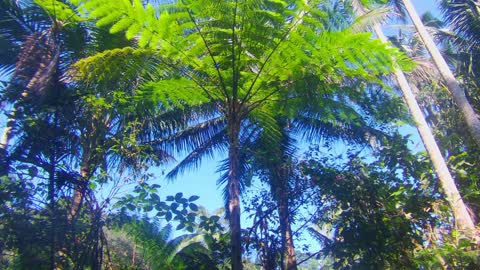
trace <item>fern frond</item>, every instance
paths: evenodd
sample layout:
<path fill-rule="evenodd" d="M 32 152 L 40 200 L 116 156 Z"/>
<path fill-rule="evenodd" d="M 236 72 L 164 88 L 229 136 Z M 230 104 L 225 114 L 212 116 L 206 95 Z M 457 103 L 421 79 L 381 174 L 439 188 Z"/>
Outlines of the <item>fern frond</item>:
<path fill-rule="evenodd" d="M 192 106 L 200 105 L 209 101 L 209 99 L 198 85 L 191 80 L 184 78 L 175 78 L 171 79 L 167 79 L 155 82 L 150 82 L 141 86 L 136 97 L 138 100 L 147 101 L 153 105 L 160 104 L 165 108 L 169 109 L 174 107 L 182 109 L 185 105 Z"/>
<path fill-rule="evenodd" d="M 60 21 L 64 24 L 69 23 L 78 23 L 83 19 L 78 15 L 76 11 L 62 1 L 54 0 L 34 0 L 34 2 L 44 9 L 47 13 L 58 21 Z"/>
<path fill-rule="evenodd" d="M 109 82 L 120 78 L 134 80 L 140 69 L 148 64 L 157 60 L 155 52 L 148 49 L 136 49 L 129 47 L 108 50 L 80 60 L 74 64 L 70 72 L 75 78 L 87 83 L 97 83 Z"/>

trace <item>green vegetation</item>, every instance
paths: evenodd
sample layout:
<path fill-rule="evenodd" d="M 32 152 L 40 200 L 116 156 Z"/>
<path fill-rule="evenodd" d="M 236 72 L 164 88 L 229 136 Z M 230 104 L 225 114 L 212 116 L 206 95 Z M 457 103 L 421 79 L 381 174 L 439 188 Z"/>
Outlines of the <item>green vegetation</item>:
<path fill-rule="evenodd" d="M 473 221 L 480 208 L 478 158 L 479 146 L 475 131 L 475 115 L 465 115 L 465 105 L 478 110 L 478 66 L 478 29 L 478 1 L 441 0 L 446 22 L 426 14 L 422 21 L 440 41 L 436 44 L 457 76 L 451 80 L 436 69 L 422 42 L 414 32 L 402 31 L 388 43 L 374 38 L 366 29 L 372 25 L 378 31 L 385 5 L 393 5 L 400 15 L 409 1 L 276 0 L 114 1 L 108 0 L 0 1 L 0 99 L 4 126 L 0 147 L 0 269 L 235 269 L 474 269 L 480 266 L 478 247 L 480 237 Z M 224 211 L 212 215 L 198 204 L 198 195 L 186 196 L 181 192 L 160 198 L 161 182 L 152 172 L 161 165 L 176 162 L 165 178 L 172 180 L 187 170 L 202 166 L 205 159 L 227 157 L 218 164 L 225 203 Z M 401 134 L 407 124 L 418 126 L 428 153 L 412 151 L 409 137 Z M 401 88 L 409 106 L 405 105 L 396 88 Z M 441 28 L 448 24 L 455 31 L 451 33 Z M 414 110 L 409 95 L 419 109 Z M 253 223 L 245 229 L 247 218 Z"/>

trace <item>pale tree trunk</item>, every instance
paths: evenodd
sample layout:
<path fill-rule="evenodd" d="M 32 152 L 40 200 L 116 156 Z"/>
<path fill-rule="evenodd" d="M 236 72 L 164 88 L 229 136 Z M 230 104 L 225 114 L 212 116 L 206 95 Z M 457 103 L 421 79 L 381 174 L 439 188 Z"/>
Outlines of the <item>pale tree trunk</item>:
<path fill-rule="evenodd" d="M 13 131 L 13 127 L 15 124 L 15 118 L 16 110 L 14 107 L 10 113 L 7 120 L 6 125 L 3 131 L 2 136 L 0 139 L 0 176 L 6 175 L 8 172 L 8 164 L 7 160 L 8 152 L 8 145 Z"/>
<path fill-rule="evenodd" d="M 14 108 L 10 113 L 10 114 L 8 117 L 6 125 L 2 134 L 1 140 L 0 143 L 0 149 L 2 152 L 6 152 L 8 147 L 9 141 L 10 140 L 13 129 L 13 127 L 15 123 L 15 119 L 16 109 Z"/>
<path fill-rule="evenodd" d="M 405 75 L 401 70 L 397 68 L 394 74 L 397 82 L 403 94 L 405 100 L 410 111 L 422 140 L 431 160 L 439 180 L 445 196 L 453 212 L 457 228 L 465 233 L 474 235 L 475 231 L 475 226 L 472 218 L 469 214 L 466 206 L 455 184 L 455 182 L 448 168 L 441 152 L 430 129 L 410 87 Z M 379 25 L 375 24 L 373 28 L 378 38 L 384 42 L 388 42 Z M 366 13 L 362 10 L 359 10 L 360 15 Z"/>
<path fill-rule="evenodd" d="M 68 219 L 71 224 L 76 218 L 77 217 L 82 205 L 84 197 L 85 197 L 86 187 L 87 186 L 90 173 L 89 172 L 89 166 L 85 163 L 87 162 L 82 162 L 82 164 L 80 170 L 80 176 L 74 186 L 74 192 L 72 202 L 72 204 L 69 211 Z"/>
<path fill-rule="evenodd" d="M 461 111 L 466 122 L 471 135 L 478 146 L 480 146 L 480 120 L 479 116 L 471 105 L 459 83 L 454 76 L 448 65 L 438 49 L 430 35 L 427 31 L 410 0 L 402 0 L 406 9 L 426 48 L 429 52 L 442 77 L 446 83 L 447 88 L 451 94 L 454 101 Z"/>
<path fill-rule="evenodd" d="M 239 152 L 239 143 L 240 121 L 235 115 L 230 117 L 229 126 L 229 147 L 228 160 L 229 164 L 228 175 L 228 181 L 229 209 L 229 222 L 231 241 L 231 260 L 232 270 L 243 270 L 242 259 L 241 234 L 241 229 L 240 216 L 241 212 L 240 205 L 240 181 L 238 172 L 240 167 Z"/>

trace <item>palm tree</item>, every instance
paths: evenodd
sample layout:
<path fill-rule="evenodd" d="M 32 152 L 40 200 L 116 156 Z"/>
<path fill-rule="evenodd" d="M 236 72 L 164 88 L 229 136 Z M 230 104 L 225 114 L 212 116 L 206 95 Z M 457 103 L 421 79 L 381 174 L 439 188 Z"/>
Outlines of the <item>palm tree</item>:
<path fill-rule="evenodd" d="M 0 70 L 4 71 L 5 76 L 9 75 L 10 79 L 1 96 L 1 101 L 10 105 L 12 109 L 7 114 L 6 125 L 2 133 L 0 144 L 0 160 L 2 164 L 1 174 L 6 174 L 8 170 L 7 159 L 8 144 L 13 135 L 15 127 L 18 123 L 16 119 L 21 119 L 31 111 L 38 108 L 39 103 L 45 98 L 47 90 L 54 79 L 58 64 L 59 58 L 58 25 L 53 21 L 37 6 L 28 1 L 23 2 L 23 8 L 17 2 L 2 0 L 0 4 L 0 32 L 2 44 L 5 44 L 11 48 L 2 52 L 2 59 L 0 63 Z"/>
<path fill-rule="evenodd" d="M 474 109 L 467 98 L 463 89 L 453 74 L 445 60 L 438 49 L 430 35 L 427 31 L 410 0 L 402 0 L 405 7 L 426 48 L 429 52 L 443 79 L 456 104 L 461 111 L 471 134 L 475 142 L 480 146 L 480 117 Z"/>
<path fill-rule="evenodd" d="M 448 168 L 441 152 L 418 104 L 411 88 L 404 73 L 400 69 L 395 72 L 395 78 L 403 94 L 405 100 L 415 122 L 420 135 L 431 160 L 445 195 L 453 212 L 458 228 L 466 233 L 470 233 L 475 230 L 475 226 L 471 217 L 455 184 L 455 182 Z M 387 43 L 388 40 L 377 22 L 373 27 L 373 29 L 377 35 L 383 42 Z M 358 11 L 359 15 L 365 15 L 366 11 L 358 1 L 353 1 Z"/>
<path fill-rule="evenodd" d="M 316 2 L 308 3 L 301 1 L 215 1 L 205 0 L 162 5 L 156 9 L 149 4 L 145 9 L 138 0 L 133 3 L 97 0 L 88 2 L 82 7 L 88 9 L 91 16 L 97 18 L 100 25 L 113 24 L 110 32 L 125 31 L 128 38 L 138 37 L 138 45 L 147 47 L 163 57 L 158 69 L 164 79 L 147 85 L 163 103 L 208 102 L 215 104 L 219 114 L 225 119 L 227 154 L 227 193 L 229 200 L 228 208 L 230 225 L 233 269 L 241 269 L 241 241 L 240 210 L 241 134 L 247 134 L 259 129 L 269 129 L 277 138 L 272 137 L 272 143 L 278 138 L 278 128 L 271 110 L 280 93 L 287 91 L 285 87 L 303 78 L 303 74 L 307 69 L 321 80 L 333 82 L 343 80 L 343 76 L 354 77 L 358 76 L 373 80 L 377 74 L 388 72 L 394 58 L 402 62 L 402 56 L 394 49 L 389 50 L 377 42 L 368 40 L 368 36 L 360 34 L 354 35 L 347 32 L 337 33 L 326 33 L 319 21 Z M 204 150 L 213 144 L 209 139 L 203 141 Z M 193 153 L 199 161 L 198 153 Z M 338 51 L 339 46 L 346 49 Z"/>
<path fill-rule="evenodd" d="M 440 7 L 444 15 L 445 20 L 449 25 L 455 35 L 453 37 L 453 42 L 463 54 L 460 71 L 466 77 L 464 84 L 469 81 L 474 81 L 470 90 L 478 89 L 479 82 L 478 75 L 480 72 L 480 65 L 477 60 L 480 53 L 480 30 L 478 26 L 480 24 L 479 3 L 475 0 L 442 0 Z M 472 100 L 476 101 L 475 105 L 478 106 L 477 98 Z M 468 97 L 476 96 L 475 92 Z"/>

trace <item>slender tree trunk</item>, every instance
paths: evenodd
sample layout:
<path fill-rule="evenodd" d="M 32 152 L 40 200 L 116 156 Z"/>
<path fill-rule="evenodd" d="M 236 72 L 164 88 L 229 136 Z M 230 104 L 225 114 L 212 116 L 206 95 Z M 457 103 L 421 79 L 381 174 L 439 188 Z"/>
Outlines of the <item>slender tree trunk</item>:
<path fill-rule="evenodd" d="M 15 118 L 16 110 L 14 107 L 10 113 L 8 117 L 6 125 L 2 134 L 1 140 L 0 143 L 0 150 L 5 151 L 6 153 L 8 145 L 8 144 L 11 137 L 12 130 L 15 123 Z"/>
<path fill-rule="evenodd" d="M 16 119 L 15 118 L 16 110 L 15 106 L 10 113 L 7 120 L 6 125 L 3 131 L 2 136 L 0 140 L 0 176 L 6 175 L 8 172 L 8 164 L 7 159 L 8 145 L 12 135 L 13 127 L 15 124 Z"/>
<path fill-rule="evenodd" d="M 466 206 L 455 184 L 455 182 L 448 168 L 441 152 L 430 129 L 420 108 L 417 102 L 410 86 L 403 72 L 397 68 L 394 74 L 398 84 L 404 96 L 404 98 L 410 111 L 425 147 L 434 167 L 436 173 L 438 177 L 445 196 L 453 212 L 456 223 L 458 229 L 468 234 L 474 234 L 475 226 L 472 218 L 469 214 Z M 378 24 L 375 24 L 373 28 L 378 38 L 384 42 L 389 42 Z M 362 10 L 359 10 L 360 15 L 366 13 Z"/>
<path fill-rule="evenodd" d="M 80 170 L 80 176 L 74 186 L 74 192 L 71 206 L 68 218 L 69 222 L 72 223 L 75 219 L 76 218 L 81 207 L 86 190 L 86 186 L 88 181 L 89 175 L 89 170 L 88 161 L 83 160 L 82 163 Z"/>
<path fill-rule="evenodd" d="M 278 203 L 279 215 L 282 238 L 283 251 L 285 260 L 284 264 L 286 270 L 297 270 L 297 263 L 295 250 L 294 245 L 290 219 L 289 217 L 288 204 L 288 200 L 283 196 Z"/>
<path fill-rule="evenodd" d="M 102 125 L 106 125 L 96 117 L 92 117 L 90 122 L 82 136 L 82 154 L 80 166 L 80 175 L 74 186 L 74 192 L 71 206 L 68 218 L 70 222 L 76 218 L 83 202 L 89 181 L 97 166 L 100 154 L 98 148 L 99 147 L 104 147 L 105 130 Z"/>
<path fill-rule="evenodd" d="M 403 72 L 397 69 L 395 72 L 395 77 L 399 86 L 402 91 L 405 100 L 413 118 L 422 140 L 431 160 L 445 195 L 453 211 L 457 226 L 460 230 L 467 231 L 473 231 L 475 228 L 473 221 L 469 214 L 461 196 L 455 184 L 455 182 L 447 166 L 444 158 L 427 123 L 408 82 Z M 374 25 L 374 29 L 377 35 L 382 41 L 387 42 L 387 39 L 378 25 Z"/>
<path fill-rule="evenodd" d="M 281 234 L 282 244 L 282 249 L 284 261 L 282 261 L 283 267 L 282 269 L 291 270 L 297 270 L 297 263 L 295 250 L 292 232 L 291 228 L 290 215 L 288 205 L 288 173 L 286 172 L 286 168 L 280 167 L 276 171 L 278 178 L 278 185 L 276 189 L 276 196 L 277 200 L 279 217 Z"/>
<path fill-rule="evenodd" d="M 57 230 L 55 204 L 55 178 L 56 164 L 55 147 L 52 147 L 52 152 L 50 155 L 49 182 L 48 185 L 49 209 L 50 213 L 50 224 L 51 228 L 50 233 L 50 255 L 49 253 L 50 261 L 50 269 L 54 270 L 56 267 L 55 252 L 56 254 L 56 234 Z"/>
<path fill-rule="evenodd" d="M 479 147 L 480 145 L 480 118 L 466 97 L 465 93 L 456 79 L 442 55 L 440 53 L 438 49 L 430 35 L 427 31 L 410 0 L 402 0 L 406 9 L 426 48 L 429 52 L 442 77 L 446 83 L 448 89 L 452 96 L 454 101 L 461 111 L 466 122 L 469 130 L 474 140 Z"/>
<path fill-rule="evenodd" d="M 241 233 L 241 227 L 240 216 L 241 212 L 240 205 L 240 181 L 238 173 L 240 168 L 239 151 L 239 143 L 240 121 L 236 116 L 231 116 L 229 123 L 229 160 L 228 183 L 229 207 L 229 220 L 231 239 L 231 258 L 232 270 L 239 270 L 243 269 L 242 260 Z"/>

